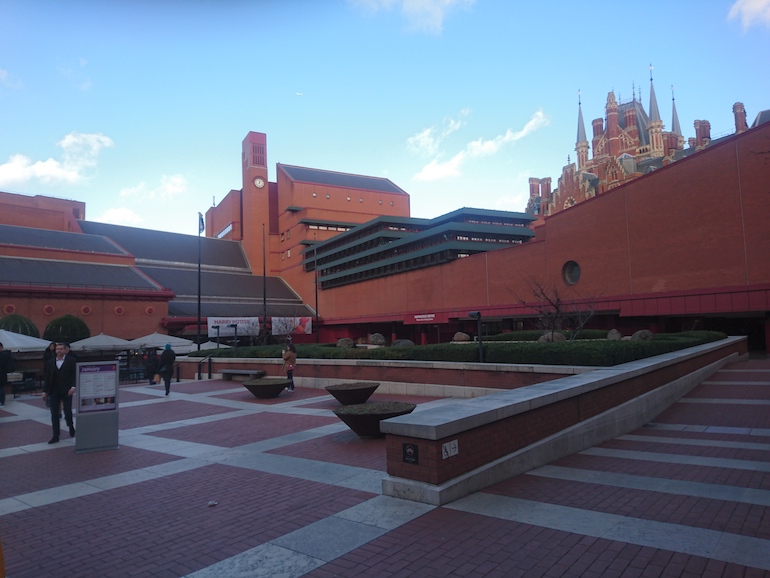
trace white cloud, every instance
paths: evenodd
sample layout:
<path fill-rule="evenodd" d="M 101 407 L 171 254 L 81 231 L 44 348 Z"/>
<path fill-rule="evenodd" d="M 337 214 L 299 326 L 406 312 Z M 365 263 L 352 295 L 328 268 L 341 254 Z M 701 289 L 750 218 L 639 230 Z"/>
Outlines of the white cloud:
<path fill-rule="evenodd" d="M 144 201 L 167 201 L 177 197 L 187 192 L 187 182 L 184 176 L 179 174 L 173 175 L 162 175 L 160 181 L 157 186 L 150 188 L 145 182 L 141 182 L 136 186 L 123 189 L 119 192 L 120 197 Z"/>
<path fill-rule="evenodd" d="M 465 149 L 456 154 L 448 161 L 441 163 L 436 158 L 423 168 L 413 179 L 419 181 L 431 181 L 460 176 L 463 163 L 469 158 L 477 158 L 496 154 L 507 144 L 518 141 L 549 123 L 548 117 L 539 109 L 520 131 L 513 131 L 509 128 L 505 133 L 494 138 L 486 140 L 482 138 L 472 141 L 466 145 Z"/>
<path fill-rule="evenodd" d="M 55 183 L 74 184 L 84 181 L 87 177 L 87 171 L 97 165 L 98 157 L 103 149 L 113 146 L 113 140 L 103 134 L 86 134 L 74 132 L 65 136 L 57 145 L 62 148 L 61 161 L 50 158 L 44 161 L 35 161 L 24 155 L 20 154 L 12 155 L 6 163 L 0 165 L 0 186 L 17 185 L 36 180 L 45 183 Z"/>
<path fill-rule="evenodd" d="M 348 0 L 351 4 L 363 7 L 373 12 L 390 9 L 394 6 L 400 6 L 402 14 L 406 18 L 409 30 L 438 34 L 442 31 L 444 21 L 448 13 L 456 8 L 468 8 L 474 5 L 477 0 Z"/>
<path fill-rule="evenodd" d="M 470 110 L 466 108 L 461 110 L 457 119 L 449 118 L 444 119 L 443 128 L 440 130 L 435 126 L 427 128 L 407 139 L 407 147 L 413 152 L 425 156 L 432 156 L 436 154 L 443 141 L 446 137 L 460 129 L 465 123 L 464 118 L 470 114 Z"/>
<path fill-rule="evenodd" d="M 100 216 L 92 219 L 93 221 L 111 224 L 131 226 L 136 226 L 141 224 L 144 220 L 136 213 L 130 209 L 124 207 L 109 209 Z"/>
<path fill-rule="evenodd" d="M 747 29 L 753 25 L 765 25 L 770 27 L 770 0 L 738 0 L 732 5 L 727 18 L 732 20 L 733 18 L 740 17 L 743 28 Z"/>
<path fill-rule="evenodd" d="M 7 70 L 0 69 L 0 85 L 8 87 L 12 89 L 19 89 L 22 87 L 22 83 L 18 80 L 13 77 Z"/>
<path fill-rule="evenodd" d="M 92 80 L 82 71 L 88 66 L 88 61 L 80 56 L 77 66 L 74 68 L 68 65 L 60 65 L 58 69 L 61 76 L 70 81 L 71 81 L 76 88 L 82 91 L 87 91 L 91 89 L 92 85 Z"/>
<path fill-rule="evenodd" d="M 524 194 L 515 194 L 513 195 L 504 195 L 497 198 L 494 202 L 495 208 L 499 210 L 512 211 L 522 211 L 522 207 L 526 207 L 528 200 L 528 195 Z"/>
<path fill-rule="evenodd" d="M 460 168 L 465 158 L 465 152 L 460 152 L 448 161 L 441 163 L 434 159 L 419 172 L 413 179 L 417 181 L 431 181 L 440 180 L 453 177 L 459 177 L 461 174 Z"/>

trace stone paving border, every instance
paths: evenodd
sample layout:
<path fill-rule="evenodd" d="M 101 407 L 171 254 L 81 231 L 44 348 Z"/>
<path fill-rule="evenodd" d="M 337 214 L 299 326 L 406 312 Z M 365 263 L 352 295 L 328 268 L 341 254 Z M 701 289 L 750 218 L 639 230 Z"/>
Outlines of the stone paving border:
<path fill-rule="evenodd" d="M 0 488 L 17 475 L 36 475 L 42 483 L 40 489 L 0 498 L 0 529 L 8 574 L 12 578 L 50 576 L 191 576 L 196 578 L 270 576 L 516 576 L 695 576 L 770 575 L 770 412 L 752 410 L 770 402 L 770 387 L 758 404 L 737 403 L 736 393 L 746 386 L 770 384 L 770 362 L 755 360 L 726 367 L 645 427 L 498 484 L 440 508 L 381 495 L 382 471 L 325 461 L 325 456 L 297 457 L 281 454 L 280 449 L 346 432 L 343 423 L 309 427 L 232 448 L 166 437 L 163 433 L 205 427 L 248 427 L 242 417 L 262 415 L 325 416 L 332 410 L 302 406 L 324 397 L 283 396 L 270 406 L 237 397 L 242 390 L 211 381 L 208 390 L 199 383 L 174 387 L 170 399 L 150 385 L 124 388 L 147 397 L 121 405 L 128 425 L 132 408 L 145 413 L 145 426 L 121 428 L 120 445 L 140 452 L 133 457 L 160 455 L 167 461 L 130 469 L 120 468 L 121 450 L 88 455 L 104 474 L 88 478 L 94 463 L 76 481 L 57 485 L 56 472 L 46 469 L 54 456 L 76 459 L 71 439 L 52 447 L 35 437 L 48 422 L 48 414 L 36 398 L 16 399 L 0 412 Z M 244 511 L 270 507 L 251 539 L 218 534 L 218 524 L 191 529 L 184 518 L 146 515 L 161 527 L 143 528 L 159 541 L 141 540 L 143 504 L 134 500 L 146 488 L 169 493 L 173 511 L 185 512 L 179 480 L 216 481 L 198 474 L 209 472 L 252 473 L 256 479 L 284 480 Z M 105 524 L 87 506 L 97 496 L 97 502 L 114 502 L 110 555 L 90 551 L 87 543 L 68 543 L 67 534 L 87 535 L 89 524 Z M 326 515 L 295 525 L 303 498 L 292 490 L 302 482 L 335 488 L 338 497 L 325 504 Z M 177 420 L 170 410 L 181 400 L 211 411 Z M 699 399 L 699 388 L 724 388 L 725 395 Z M 446 398 L 420 404 L 417 411 L 455 402 Z M 719 405 L 720 414 L 704 413 L 714 399 L 733 401 Z M 247 513 L 241 520 L 235 511 L 227 523 L 251 526 Z M 61 537 L 61 544 L 46 548 L 47 536 Z M 352 502 L 339 500 L 349 489 Z M 743 422 L 741 426 L 724 426 L 722 422 Z M 295 530 L 283 522 L 291 516 Z M 160 504 L 156 495 L 147 504 Z M 178 541 L 192 534 L 191 542 Z"/>

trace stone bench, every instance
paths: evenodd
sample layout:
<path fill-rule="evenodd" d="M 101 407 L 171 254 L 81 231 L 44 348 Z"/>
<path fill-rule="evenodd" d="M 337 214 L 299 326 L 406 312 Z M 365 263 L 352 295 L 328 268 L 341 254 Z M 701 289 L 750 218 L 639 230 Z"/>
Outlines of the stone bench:
<path fill-rule="evenodd" d="M 239 377 L 247 379 L 256 379 L 264 377 L 267 371 L 255 369 L 224 369 L 220 371 L 223 380 L 230 380 L 243 381 L 235 378 Z"/>

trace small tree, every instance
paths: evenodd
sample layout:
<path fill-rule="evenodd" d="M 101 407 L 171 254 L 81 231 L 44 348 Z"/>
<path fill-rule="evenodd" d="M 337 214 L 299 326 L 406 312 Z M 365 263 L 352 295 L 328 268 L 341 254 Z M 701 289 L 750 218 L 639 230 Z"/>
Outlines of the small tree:
<path fill-rule="evenodd" d="M 260 332 L 260 325 L 258 320 L 239 325 L 240 330 L 245 334 L 249 336 L 249 344 L 254 345 L 255 340 L 258 341 L 258 337 Z"/>
<path fill-rule="evenodd" d="M 537 326 L 546 333 L 551 333 L 564 330 L 570 330 L 570 341 L 575 340 L 595 313 L 595 305 L 590 302 L 579 302 L 575 300 L 565 300 L 557 287 L 548 287 L 535 279 L 528 281 L 535 303 L 525 301 L 514 293 L 517 300 L 520 304 L 528 306 L 536 310 L 539 316 Z"/>
<path fill-rule="evenodd" d="M 0 329 L 37 338 L 40 337 L 39 331 L 35 324 L 28 318 L 18 314 L 10 314 L 0 320 Z"/>
<path fill-rule="evenodd" d="M 73 342 L 90 337 L 90 330 L 84 321 L 72 315 L 68 314 L 53 320 L 48 324 L 44 332 L 43 338 L 50 341 L 63 342 Z"/>

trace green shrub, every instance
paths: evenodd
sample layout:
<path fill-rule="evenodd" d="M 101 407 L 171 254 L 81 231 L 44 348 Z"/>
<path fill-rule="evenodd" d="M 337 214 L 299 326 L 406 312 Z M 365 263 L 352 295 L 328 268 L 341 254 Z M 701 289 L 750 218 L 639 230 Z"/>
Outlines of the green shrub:
<path fill-rule="evenodd" d="M 83 320 L 68 314 L 53 320 L 48 324 L 43 334 L 43 338 L 50 341 L 61 342 L 73 342 L 90 337 L 90 330 Z"/>
<path fill-rule="evenodd" d="M 10 314 L 0 320 L 0 329 L 37 338 L 40 338 L 39 330 L 31 320 L 19 314 Z"/>
<path fill-rule="evenodd" d="M 605 339 L 587 338 L 570 342 L 540 343 L 528 340 L 512 343 L 500 343 L 485 338 L 482 343 L 485 361 L 489 363 L 594 366 L 611 366 L 686 348 L 726 338 L 725 333 L 705 331 L 694 331 L 674 334 L 658 334 L 652 341 L 609 341 Z M 461 344 L 448 343 L 406 347 L 356 348 L 345 349 L 316 344 L 296 344 L 299 359 L 364 359 L 413 361 L 478 362 L 478 342 L 470 342 Z M 191 356 L 270 358 L 281 359 L 281 346 L 277 345 L 262 346 L 192 352 Z M 523 334 L 531 332 L 515 332 L 503 335 Z M 538 336 L 543 332 L 537 331 Z"/>

